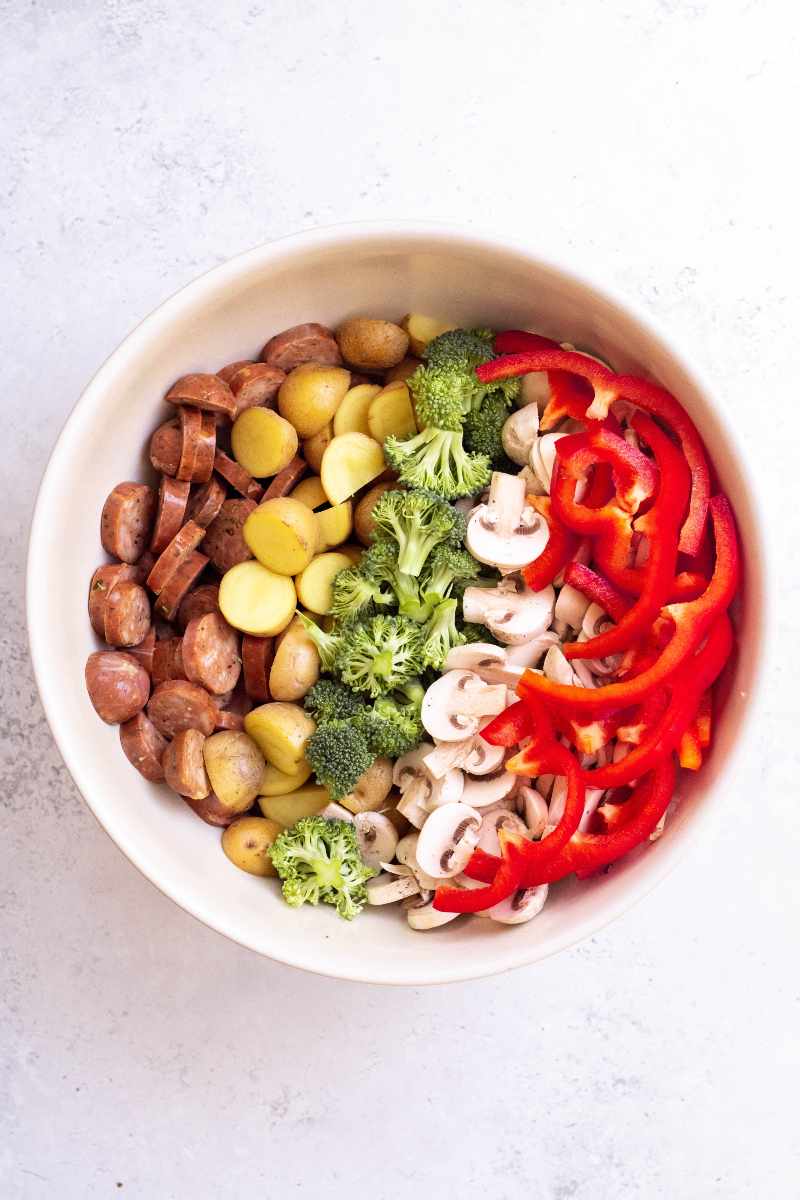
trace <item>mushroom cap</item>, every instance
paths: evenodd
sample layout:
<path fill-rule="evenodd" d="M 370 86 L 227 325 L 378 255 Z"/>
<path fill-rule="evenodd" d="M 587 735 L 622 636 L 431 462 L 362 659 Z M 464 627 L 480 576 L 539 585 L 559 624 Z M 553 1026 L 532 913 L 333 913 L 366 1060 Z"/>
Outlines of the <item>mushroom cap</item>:
<path fill-rule="evenodd" d="M 490 505 L 479 505 L 471 514 L 467 525 L 466 546 L 472 556 L 482 563 L 496 567 L 502 572 L 507 573 L 518 570 L 538 557 L 545 548 L 549 536 L 547 524 L 532 507 L 525 505 L 510 533 L 504 534 L 492 526 Z"/>
<path fill-rule="evenodd" d="M 444 670 L 461 669 L 471 670 L 487 683 L 503 683 L 516 688 L 523 671 L 522 666 L 508 663 L 506 647 L 487 643 L 476 642 L 454 647 L 449 653 L 444 665 Z"/>
<path fill-rule="evenodd" d="M 537 666 L 550 646 L 558 642 L 558 635 L 553 631 L 548 629 L 532 638 L 529 641 L 506 647 L 506 661 L 510 669 L 529 668 Z"/>
<path fill-rule="evenodd" d="M 565 622 L 567 626 L 575 630 L 580 630 L 586 613 L 590 606 L 590 602 L 586 596 L 571 585 L 565 584 L 560 590 L 555 604 L 554 615 L 556 619 Z"/>
<path fill-rule="evenodd" d="M 528 834 L 532 838 L 540 838 L 549 821 L 549 811 L 547 801 L 535 788 L 524 786 L 519 789 L 517 798 Z"/>
<path fill-rule="evenodd" d="M 439 741 L 459 741 L 472 736 L 478 730 L 480 718 L 487 715 L 497 715 L 505 706 L 505 697 L 498 694 L 505 689 L 485 683 L 476 673 L 466 670 L 449 670 L 429 686 L 422 703 L 421 714 L 422 724 L 430 735 Z M 425 754 L 434 748 L 428 745 Z"/>
<path fill-rule="evenodd" d="M 331 802 L 318 814 L 327 820 L 342 820 L 350 823 L 354 823 L 354 814 L 335 802 Z"/>
<path fill-rule="evenodd" d="M 415 832 L 406 835 L 398 841 L 395 851 L 395 857 L 400 864 L 410 870 L 419 885 L 421 891 L 433 891 L 439 884 L 439 880 L 429 875 L 422 870 L 417 859 L 417 847 L 420 833 Z"/>
<path fill-rule="evenodd" d="M 494 803 L 504 798 L 512 792 L 517 783 L 519 777 L 502 768 L 493 774 L 480 778 L 469 778 L 464 789 L 462 799 L 463 803 L 477 809 Z"/>
<path fill-rule="evenodd" d="M 371 905 L 380 905 L 398 902 L 419 892 L 419 886 L 412 874 L 404 875 L 395 875 L 384 871 L 368 880 L 366 884 L 367 902 Z"/>
<path fill-rule="evenodd" d="M 548 884 L 544 884 L 534 887 L 519 890 L 491 908 L 484 911 L 481 915 L 503 924 L 516 924 L 523 923 L 533 918 L 542 910 L 548 894 Z"/>
<path fill-rule="evenodd" d="M 528 463 L 531 450 L 539 431 L 539 416 L 538 407 L 534 404 L 527 404 L 510 415 L 505 422 L 502 431 L 502 444 L 508 458 L 519 466 L 524 466 Z"/>
<path fill-rule="evenodd" d="M 441 911 L 434 908 L 432 896 L 427 898 L 422 895 L 410 898 L 403 903 L 409 927 L 418 931 L 425 931 L 443 926 L 457 918 L 461 914 Z"/>
<path fill-rule="evenodd" d="M 411 824 L 418 829 L 421 829 L 427 818 L 428 814 L 428 810 L 410 793 L 401 797 L 396 806 L 398 812 Z"/>
<path fill-rule="evenodd" d="M 527 837 L 528 831 L 524 822 L 517 814 L 501 809 L 496 809 L 484 816 L 481 823 L 478 841 L 478 847 L 487 853 L 499 856 L 501 851 L 498 835 L 498 829 L 504 829 Z"/>
<path fill-rule="evenodd" d="M 551 585 L 537 592 L 527 591 L 512 591 L 506 588 L 486 589 L 468 586 L 463 595 L 463 611 L 466 621 L 485 623 L 496 638 L 508 646 L 527 643 L 544 633 L 552 622 L 556 593 Z"/>
<path fill-rule="evenodd" d="M 355 815 L 354 819 L 361 860 L 369 867 L 377 869 L 384 862 L 389 862 L 393 858 L 398 840 L 398 833 L 389 818 L 378 812 L 363 812 Z"/>
<path fill-rule="evenodd" d="M 429 797 L 425 804 L 426 809 L 430 811 L 445 804 L 456 802 L 461 798 L 465 788 L 465 779 L 462 770 L 453 767 L 445 773 L 442 777 L 432 780 L 432 789 Z"/>
<path fill-rule="evenodd" d="M 471 857 L 476 846 L 481 818 L 476 810 L 462 803 L 456 803 L 443 806 L 433 811 L 420 832 L 416 848 L 416 858 L 421 869 L 435 878 L 447 878 L 461 873 Z"/>

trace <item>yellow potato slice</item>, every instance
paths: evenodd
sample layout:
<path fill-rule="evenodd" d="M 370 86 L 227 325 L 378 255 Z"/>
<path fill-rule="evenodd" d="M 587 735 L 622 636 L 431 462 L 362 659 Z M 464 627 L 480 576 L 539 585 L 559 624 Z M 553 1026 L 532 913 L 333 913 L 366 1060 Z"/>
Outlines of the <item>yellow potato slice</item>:
<path fill-rule="evenodd" d="M 244 411 L 236 420 L 231 430 L 231 444 L 234 458 L 252 477 L 261 478 L 274 475 L 281 471 L 290 463 L 297 453 L 299 443 L 297 431 L 291 423 L 272 410 L 262 407 L 253 407 Z"/>
<path fill-rule="evenodd" d="M 352 561 L 346 554 L 335 552 L 318 554 L 296 579 L 297 594 L 304 607 L 317 614 L 326 614 L 330 609 L 333 580 L 338 572 L 350 566 Z"/>
<path fill-rule="evenodd" d="M 316 551 L 318 538 L 317 520 L 314 513 L 300 501 L 288 496 L 265 501 L 247 517 L 242 531 L 245 542 L 261 564 L 279 575 L 296 575 L 310 563 Z"/>
<path fill-rule="evenodd" d="M 350 389 L 345 396 L 336 412 L 333 422 L 334 435 L 338 435 L 350 432 L 359 432 L 369 436 L 369 429 L 367 421 L 367 412 L 371 402 L 382 390 L 379 385 L 361 384 Z"/>
<path fill-rule="evenodd" d="M 416 313 L 410 313 L 405 316 L 401 322 L 401 326 L 408 335 L 411 354 L 421 358 L 429 342 L 443 333 L 458 327 L 456 324 L 429 317 Z"/>
<path fill-rule="evenodd" d="M 292 775 L 297 773 L 305 759 L 306 746 L 316 727 L 314 720 L 298 704 L 285 702 L 270 702 L 259 706 L 246 715 L 244 719 L 245 730 L 259 748 L 267 761 L 285 774 Z"/>
<path fill-rule="evenodd" d="M 257 561 L 248 560 L 233 567 L 225 573 L 220 584 L 218 602 L 220 610 L 230 625 L 244 632 L 258 636 L 272 636 L 281 632 L 288 624 L 294 613 L 296 605 L 296 595 L 295 586 L 291 578 L 274 573 Z"/>
<path fill-rule="evenodd" d="M 321 470 L 321 466 L 324 453 L 333 439 L 333 427 L 331 422 L 312 437 L 303 441 L 302 446 L 303 456 L 311 469 L 319 475 Z"/>
<path fill-rule="evenodd" d="M 332 419 L 350 386 L 350 372 L 344 368 L 309 362 L 298 366 L 287 375 L 278 392 L 278 409 L 282 417 L 291 423 L 301 438 L 311 438 L 320 432 Z"/>
<path fill-rule="evenodd" d="M 290 498 L 299 501 L 312 510 L 320 508 L 328 504 L 328 500 L 319 476 L 311 476 L 302 480 L 290 494 Z"/>
<path fill-rule="evenodd" d="M 417 426 L 408 388 L 402 381 L 397 381 L 386 388 L 375 397 L 370 404 L 368 412 L 368 423 L 370 435 L 381 445 L 389 435 L 401 438 L 411 436 L 417 432 Z"/>
<path fill-rule="evenodd" d="M 333 438 L 322 456 L 320 474 L 325 491 L 331 504 L 339 504 L 382 473 L 386 466 L 381 445 L 371 438 L 357 432 L 351 432 Z"/>
<path fill-rule="evenodd" d="M 330 801 L 328 790 L 320 785 L 308 785 L 285 795 L 263 796 L 258 797 L 258 803 L 264 816 L 287 829 L 292 826 L 301 818 L 315 815 L 323 810 Z"/>
<path fill-rule="evenodd" d="M 271 763 L 267 763 L 262 774 L 259 786 L 259 794 L 263 796 L 271 796 L 286 795 L 295 791 L 307 781 L 313 771 L 307 760 L 303 759 L 294 773 L 285 773 L 281 771 Z"/>
<path fill-rule="evenodd" d="M 318 551 L 324 551 L 339 545 L 349 537 L 353 527 L 353 506 L 352 501 L 348 500 L 340 504 L 321 510 L 315 514 L 318 542 Z"/>

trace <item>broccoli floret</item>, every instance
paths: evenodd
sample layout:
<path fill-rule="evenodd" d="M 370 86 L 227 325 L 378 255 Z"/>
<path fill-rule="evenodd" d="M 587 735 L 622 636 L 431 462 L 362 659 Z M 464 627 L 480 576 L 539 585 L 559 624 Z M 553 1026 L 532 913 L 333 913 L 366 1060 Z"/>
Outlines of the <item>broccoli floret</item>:
<path fill-rule="evenodd" d="M 418 715 L 420 712 L 426 689 L 420 678 L 415 678 L 405 682 L 397 687 L 395 690 L 398 696 L 403 698 L 406 703 L 414 705 Z"/>
<path fill-rule="evenodd" d="M 465 418 L 463 430 L 465 447 L 471 452 L 484 455 L 488 458 L 493 469 L 516 474 L 518 469 L 508 458 L 502 445 L 502 430 L 508 415 L 510 404 L 507 398 L 499 393 L 493 393 L 484 398 L 478 409 L 472 411 Z"/>
<path fill-rule="evenodd" d="M 361 912 L 367 900 L 366 881 L 377 873 L 374 869 L 367 867 L 360 858 L 355 827 L 347 821 L 335 820 L 329 821 L 320 816 L 305 817 L 278 836 L 270 849 L 271 860 L 283 884 L 283 897 L 290 906 L 298 907 L 305 903 L 316 905 L 321 901 L 334 906 L 339 916 L 349 920 Z"/>
<path fill-rule="evenodd" d="M 356 724 L 364 733 L 370 749 L 375 756 L 399 757 L 416 747 L 424 737 L 424 731 L 420 720 L 419 707 L 416 703 L 403 703 L 390 696 L 377 698 L 372 708 L 363 710 L 356 719 Z"/>
<path fill-rule="evenodd" d="M 378 607 L 394 604 L 395 600 L 391 588 L 377 580 L 366 575 L 358 568 L 353 566 L 340 571 L 334 578 L 330 611 L 333 616 L 348 620 L 371 614 Z"/>
<path fill-rule="evenodd" d="M 304 614 L 298 612 L 297 615 L 306 631 L 316 645 L 320 658 L 322 669 L 326 671 L 332 671 L 339 648 L 341 639 L 337 634 L 327 632 Z"/>
<path fill-rule="evenodd" d="M 488 384 L 480 383 L 475 374 L 475 368 L 493 358 L 492 335 L 489 330 L 452 330 L 429 342 L 425 352 L 425 362 L 409 378 L 408 385 L 412 393 L 417 414 L 423 425 L 448 430 L 458 430 L 467 414 L 478 408 L 486 395 L 497 392 L 510 399 L 518 394 L 521 386 L 518 378 Z"/>
<path fill-rule="evenodd" d="M 371 578 L 385 583 L 392 591 L 401 615 L 408 616 L 420 623 L 427 621 L 432 611 L 431 605 L 425 603 L 421 594 L 419 581 L 412 576 L 400 571 L 398 567 L 398 554 L 396 546 L 390 542 L 377 542 L 363 555 L 359 569 Z"/>
<path fill-rule="evenodd" d="M 467 640 L 459 630 L 456 622 L 458 603 L 455 599 L 448 599 L 437 605 L 432 617 L 424 631 L 424 646 L 423 653 L 425 665 L 435 669 L 441 668 L 445 661 L 450 650 L 455 646 L 462 644 Z"/>
<path fill-rule="evenodd" d="M 408 618 L 400 615 L 377 615 L 361 625 L 348 630 L 348 636 L 342 639 L 336 662 L 337 670 L 343 682 L 358 691 L 366 691 L 374 698 L 394 689 L 407 680 L 419 674 L 422 666 L 423 639 L 420 626 Z"/>
<path fill-rule="evenodd" d="M 332 800 L 337 800 L 349 793 L 363 773 L 368 769 L 374 759 L 363 733 L 351 720 L 323 722 L 316 730 L 307 743 L 306 756 L 318 781 L 327 788 Z"/>
<path fill-rule="evenodd" d="M 355 716 L 365 708 L 365 702 L 350 689 L 336 679 L 322 678 L 311 687 L 304 699 L 304 707 L 314 718 L 318 724 L 334 721 L 342 721 Z"/>
<path fill-rule="evenodd" d="M 430 557 L 423 587 L 423 595 L 428 603 L 436 604 L 449 597 L 452 593 L 461 594 L 465 586 L 479 576 L 480 566 L 467 551 L 448 545 L 439 545 Z"/>
<path fill-rule="evenodd" d="M 439 497 L 421 492 L 389 491 L 382 496 L 373 510 L 372 516 L 378 541 L 393 538 L 398 548 L 397 561 L 400 572 L 418 577 L 434 547 L 442 543 L 460 543 L 464 537 L 465 525 L 463 516 Z"/>
<path fill-rule="evenodd" d="M 473 495 L 487 486 L 491 474 L 488 457 L 481 455 L 471 455 L 464 449 L 462 431 L 451 431 L 430 427 L 407 439 L 399 439 L 393 436 L 387 438 L 383 447 L 388 464 L 398 471 L 402 482 L 413 488 L 423 489 L 448 500 Z"/>

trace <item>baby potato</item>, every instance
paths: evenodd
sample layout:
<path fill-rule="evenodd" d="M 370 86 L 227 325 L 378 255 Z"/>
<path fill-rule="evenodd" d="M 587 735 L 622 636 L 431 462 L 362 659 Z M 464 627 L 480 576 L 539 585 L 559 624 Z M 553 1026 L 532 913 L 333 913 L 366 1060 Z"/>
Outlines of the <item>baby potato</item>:
<path fill-rule="evenodd" d="M 259 786 L 259 796 L 267 796 L 286 795 L 295 791 L 307 781 L 313 771 L 307 760 L 303 759 L 294 773 L 288 774 L 280 771 L 274 765 L 267 763 L 264 768 Z"/>
<path fill-rule="evenodd" d="M 244 812 L 251 806 L 256 797 L 264 766 L 264 757 L 255 741 L 247 733 L 231 730 L 224 730 L 207 737 L 203 745 L 203 755 L 205 767 L 214 793 L 225 809 L 232 814 Z"/>
<path fill-rule="evenodd" d="M 221 580 L 218 597 L 219 608 L 228 623 L 235 628 L 252 635 L 266 637 L 280 633 L 288 624 L 296 608 L 296 595 L 295 586 L 291 578 L 273 572 L 255 560 L 249 560 L 238 564 L 227 571 Z"/>
<path fill-rule="evenodd" d="M 392 763 L 389 758 L 376 758 L 356 783 L 352 792 L 338 802 L 353 813 L 378 810 L 382 808 L 392 787 Z"/>
<path fill-rule="evenodd" d="M 317 520 L 311 510 L 299 500 L 288 497 L 280 497 L 265 501 L 248 516 L 242 530 L 244 540 L 259 562 L 265 567 L 281 576 L 293 576 L 302 571 L 310 562 L 317 548 L 318 536 Z"/>
<path fill-rule="evenodd" d="M 397 381 L 382 390 L 370 403 L 368 413 L 369 434 L 381 445 L 391 435 L 401 438 L 411 436 L 417 432 L 417 426 L 408 388 L 403 382 Z"/>
<path fill-rule="evenodd" d="M 300 502 L 313 511 L 327 505 L 328 501 L 319 476 L 310 476 L 300 481 L 291 493 L 289 498 Z"/>
<path fill-rule="evenodd" d="M 341 503 L 382 473 L 386 466 L 381 444 L 357 431 L 334 437 L 323 454 L 320 472 L 323 486 L 331 504 Z"/>
<path fill-rule="evenodd" d="M 274 475 L 281 471 L 290 463 L 297 453 L 299 442 L 297 431 L 291 423 L 270 409 L 258 406 L 244 410 L 235 421 L 231 431 L 231 447 L 236 460 L 252 477 L 261 478 Z"/>
<path fill-rule="evenodd" d="M 402 486 L 391 481 L 382 481 L 375 484 L 366 491 L 356 504 L 354 514 L 354 525 L 356 536 L 364 546 L 370 546 L 374 531 L 373 510 L 384 493 L 391 490 L 402 490 Z"/>
<path fill-rule="evenodd" d="M 278 640 L 269 676 L 269 691 L 274 701 L 296 701 L 302 699 L 320 676 L 320 658 L 316 647 L 299 618 L 295 617 Z"/>
<path fill-rule="evenodd" d="M 281 416 L 291 423 L 300 437 L 306 439 L 315 436 L 331 421 L 350 385 L 350 373 L 344 368 L 309 362 L 294 368 L 282 383 L 278 393 L 278 409 Z"/>
<path fill-rule="evenodd" d="M 334 417 L 333 423 L 334 435 L 338 435 L 350 432 L 359 432 L 369 436 L 369 428 L 367 422 L 367 413 L 371 402 L 382 390 L 379 385 L 361 384 L 350 389 L 343 399 Z"/>
<path fill-rule="evenodd" d="M 318 551 L 324 551 L 343 543 L 351 533 L 353 525 L 353 508 L 352 501 L 348 500 L 340 504 L 326 508 L 315 514 Z"/>
<path fill-rule="evenodd" d="M 395 366 L 385 373 L 385 385 L 394 382 L 407 380 L 416 370 L 420 364 L 420 359 L 413 356 L 408 356 Z"/>
<path fill-rule="evenodd" d="M 429 342 L 443 333 L 456 328 L 457 325 L 419 314 L 412 313 L 406 315 L 401 322 L 401 326 L 408 335 L 411 353 L 418 358 L 422 357 Z"/>
<path fill-rule="evenodd" d="M 313 613 L 322 615 L 328 612 L 331 604 L 333 581 L 337 573 L 351 565 L 349 557 L 336 551 L 318 554 L 296 579 L 297 594 L 302 605 Z"/>
<path fill-rule="evenodd" d="M 312 437 L 303 441 L 302 446 L 303 456 L 311 469 L 319 474 L 324 453 L 333 439 L 333 425 L 330 423 Z"/>
<path fill-rule="evenodd" d="M 264 816 L 277 823 L 283 828 L 289 828 L 302 818 L 315 815 L 323 810 L 330 801 L 328 789 L 320 785 L 310 785 L 300 788 L 289 794 L 258 797 L 258 803 Z"/>
<path fill-rule="evenodd" d="M 409 335 L 399 326 L 386 320 L 358 317 L 346 320 L 336 331 L 336 338 L 343 357 L 348 363 L 362 371 L 375 371 L 388 369 L 398 364 L 405 356 L 409 347 Z"/>
<path fill-rule="evenodd" d="M 286 775 L 296 774 L 305 758 L 306 745 L 316 726 L 314 721 L 298 704 L 285 702 L 269 702 L 252 710 L 244 718 L 245 731 L 255 742 L 266 760 Z"/>
<path fill-rule="evenodd" d="M 244 817 L 236 820 L 223 831 L 221 842 L 223 851 L 234 865 L 249 874 L 261 877 L 273 876 L 277 874 L 269 854 L 269 848 L 282 831 L 283 827 L 276 822 L 262 817 Z"/>

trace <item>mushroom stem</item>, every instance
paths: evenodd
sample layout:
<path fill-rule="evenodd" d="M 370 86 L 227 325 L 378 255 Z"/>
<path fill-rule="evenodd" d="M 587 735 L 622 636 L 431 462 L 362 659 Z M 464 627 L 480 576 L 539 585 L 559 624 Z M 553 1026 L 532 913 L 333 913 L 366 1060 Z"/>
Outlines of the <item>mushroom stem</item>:
<path fill-rule="evenodd" d="M 481 687 L 466 687 L 459 695 L 458 714 L 465 716 L 496 716 L 506 708 L 506 684 L 484 684 L 481 680 Z"/>
<path fill-rule="evenodd" d="M 502 472 L 493 472 L 491 479 L 488 503 L 488 521 L 500 537 L 510 537 L 517 528 L 525 503 L 525 481 L 518 476 Z"/>

